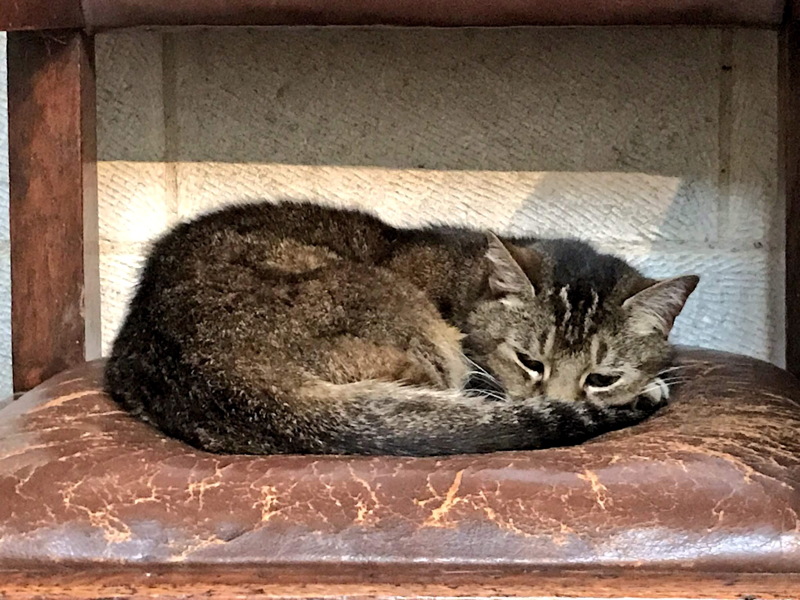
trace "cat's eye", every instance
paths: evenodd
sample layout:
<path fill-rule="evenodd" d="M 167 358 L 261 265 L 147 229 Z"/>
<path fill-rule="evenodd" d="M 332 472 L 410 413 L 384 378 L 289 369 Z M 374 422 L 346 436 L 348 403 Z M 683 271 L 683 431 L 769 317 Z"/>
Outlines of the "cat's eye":
<path fill-rule="evenodd" d="M 540 378 L 544 375 L 545 369 L 544 364 L 540 361 L 533 359 L 529 356 L 521 352 L 517 352 L 516 355 L 519 362 L 528 370 L 536 374 Z"/>
<path fill-rule="evenodd" d="M 609 387 L 616 383 L 622 377 L 618 374 L 612 374 L 590 373 L 585 380 L 585 386 L 600 389 Z"/>

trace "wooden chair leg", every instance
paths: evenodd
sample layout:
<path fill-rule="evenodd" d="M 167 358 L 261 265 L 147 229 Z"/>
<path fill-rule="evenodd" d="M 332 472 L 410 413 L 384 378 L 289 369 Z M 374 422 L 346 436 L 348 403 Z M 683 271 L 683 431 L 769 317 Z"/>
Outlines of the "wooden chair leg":
<path fill-rule="evenodd" d="M 782 30 L 780 40 L 779 73 L 779 113 L 780 169 L 779 176 L 786 203 L 786 247 L 785 251 L 786 273 L 786 361 L 788 370 L 800 377 L 800 21 L 790 21 Z"/>
<path fill-rule="evenodd" d="M 15 392 L 27 390 L 60 371 L 99 354 L 100 331 L 95 119 L 95 90 L 92 39 L 78 30 L 44 32 L 11 32 L 7 36 L 8 76 L 12 326 L 12 355 Z"/>

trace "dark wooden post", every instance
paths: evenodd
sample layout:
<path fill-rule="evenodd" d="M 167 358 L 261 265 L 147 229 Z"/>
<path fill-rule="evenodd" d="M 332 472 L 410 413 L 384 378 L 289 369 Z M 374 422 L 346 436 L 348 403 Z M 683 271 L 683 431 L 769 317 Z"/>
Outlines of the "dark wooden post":
<path fill-rule="evenodd" d="M 779 111 L 780 169 L 779 174 L 786 204 L 786 366 L 794 374 L 800 377 L 800 22 L 795 14 L 784 27 L 780 36 L 779 77 Z"/>
<path fill-rule="evenodd" d="M 99 287 L 95 119 L 95 92 L 92 38 L 77 30 L 64 31 L 12 32 L 8 34 L 8 80 L 13 374 L 15 391 L 27 390 L 60 371 L 99 354 Z"/>

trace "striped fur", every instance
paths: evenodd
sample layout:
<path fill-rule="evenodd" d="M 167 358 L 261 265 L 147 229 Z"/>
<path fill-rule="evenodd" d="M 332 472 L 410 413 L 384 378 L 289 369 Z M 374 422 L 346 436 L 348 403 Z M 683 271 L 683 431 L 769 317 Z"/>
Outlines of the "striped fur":
<path fill-rule="evenodd" d="M 620 259 L 599 254 L 586 244 L 570 240 L 500 239 L 486 232 L 447 229 L 399 230 L 362 213 L 287 202 L 277 205 L 257 204 L 228 208 L 176 227 L 153 246 L 106 369 L 106 387 L 113 398 L 130 411 L 175 437 L 212 452 L 429 455 L 537 448 L 578 443 L 603 432 L 633 424 L 648 416 L 665 400 L 669 379 L 660 375 L 670 364 L 669 328 L 698 280 L 692 276 L 661 282 L 646 279 Z M 603 390 L 596 385 L 619 377 Z"/>

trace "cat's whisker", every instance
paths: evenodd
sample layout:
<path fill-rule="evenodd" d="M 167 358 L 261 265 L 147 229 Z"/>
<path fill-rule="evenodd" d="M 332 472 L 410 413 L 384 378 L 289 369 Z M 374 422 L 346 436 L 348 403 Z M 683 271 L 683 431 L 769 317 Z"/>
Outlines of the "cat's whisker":
<path fill-rule="evenodd" d="M 650 382 L 645 386 L 649 387 L 655 385 L 659 385 L 663 384 L 670 385 L 682 383 L 689 381 L 689 378 L 674 378 L 659 378 Z"/>
<path fill-rule="evenodd" d="M 481 365 L 462 352 L 461 355 L 468 363 L 472 365 L 477 369 L 481 370 L 485 370 Z"/>
<path fill-rule="evenodd" d="M 508 398 L 497 393 L 487 390 L 470 390 L 467 394 L 471 397 L 479 397 L 488 398 L 501 401 L 507 401 Z"/>
<path fill-rule="evenodd" d="M 681 368 L 673 368 L 671 369 L 667 369 L 663 370 L 658 374 L 661 375 L 668 374 L 673 373 L 673 374 L 681 372 Z"/>
<path fill-rule="evenodd" d="M 687 373 L 683 373 L 674 371 L 670 373 L 659 373 L 658 376 L 661 377 L 687 377 L 688 375 Z"/>
<path fill-rule="evenodd" d="M 468 364 L 471 364 L 474 368 L 474 370 L 468 372 L 467 377 L 478 375 L 488 382 L 497 385 L 498 387 L 502 387 L 496 377 L 489 373 L 486 369 L 463 353 L 462 356 Z"/>
<path fill-rule="evenodd" d="M 661 396 L 668 395 L 671 387 L 670 381 L 662 378 L 659 378 L 648 383 L 637 395 L 651 394 L 653 392 L 657 391 L 661 392 Z"/>
<path fill-rule="evenodd" d="M 659 380 L 653 381 L 646 385 L 637 395 L 651 394 L 652 392 L 659 391 L 663 393 L 666 387 L 668 392 L 672 386 L 684 383 L 692 379 L 688 377 L 673 377 L 671 378 L 659 378 Z"/>
<path fill-rule="evenodd" d="M 495 379 L 490 374 L 485 371 L 481 370 L 470 370 L 472 371 L 467 371 L 466 375 L 480 375 L 490 379 Z"/>
<path fill-rule="evenodd" d="M 468 380 L 473 378 L 486 383 L 493 384 L 499 386 L 499 382 L 493 377 L 485 373 L 479 372 L 467 372 L 465 378 Z"/>
<path fill-rule="evenodd" d="M 464 360 L 477 368 L 482 368 L 481 366 L 464 353 L 462 351 L 461 355 Z"/>
<path fill-rule="evenodd" d="M 672 367 L 663 370 L 658 373 L 659 376 L 672 372 L 687 368 L 687 366 L 685 365 L 677 365 Z"/>
<path fill-rule="evenodd" d="M 663 389 L 660 385 L 656 384 L 653 385 L 645 388 L 640 391 L 637 395 L 638 396 L 646 394 L 649 394 L 654 391 L 663 391 Z"/>
<path fill-rule="evenodd" d="M 658 389 L 661 388 L 661 384 L 658 382 L 650 382 L 643 388 L 642 389 L 639 393 L 645 393 L 654 389 Z"/>
<path fill-rule="evenodd" d="M 669 385 L 685 383 L 691 380 L 692 379 L 687 377 L 681 378 L 676 377 L 677 378 L 664 379 L 663 377 L 662 380 L 663 382 Z"/>
<path fill-rule="evenodd" d="M 676 373 L 666 376 L 659 375 L 658 377 L 663 380 L 667 381 L 676 380 L 689 380 L 693 377 L 685 374 Z"/>

